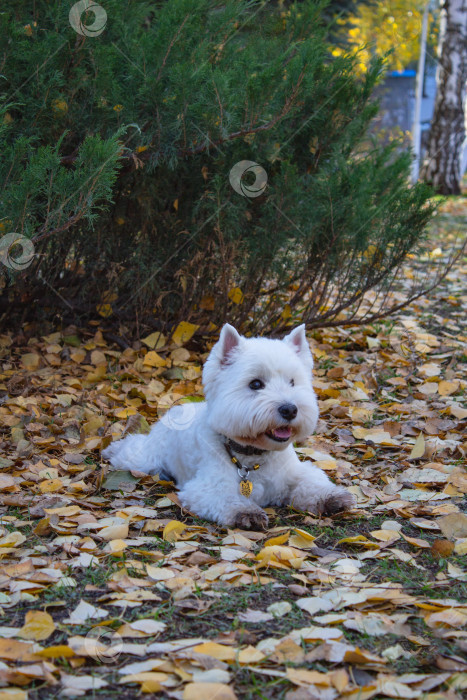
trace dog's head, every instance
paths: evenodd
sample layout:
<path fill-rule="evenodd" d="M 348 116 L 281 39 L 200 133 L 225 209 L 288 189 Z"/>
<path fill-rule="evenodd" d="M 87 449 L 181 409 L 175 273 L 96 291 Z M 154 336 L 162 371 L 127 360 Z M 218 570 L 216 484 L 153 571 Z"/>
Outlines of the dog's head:
<path fill-rule="evenodd" d="M 203 369 L 203 380 L 208 409 L 209 423 L 215 431 L 232 439 L 241 444 L 268 450 L 282 450 L 295 440 L 303 440 L 314 431 L 318 417 L 317 401 L 312 386 L 312 376 L 313 360 L 305 334 L 305 325 L 299 326 L 281 340 L 261 338 L 244 338 L 231 325 L 227 324 L 222 329 L 219 340 L 212 349 Z"/>

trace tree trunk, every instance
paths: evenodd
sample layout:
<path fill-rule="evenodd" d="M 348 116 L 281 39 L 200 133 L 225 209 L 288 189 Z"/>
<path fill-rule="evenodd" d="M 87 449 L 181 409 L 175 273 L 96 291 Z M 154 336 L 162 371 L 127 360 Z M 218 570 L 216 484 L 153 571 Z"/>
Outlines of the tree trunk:
<path fill-rule="evenodd" d="M 461 177 L 460 166 L 461 152 L 465 134 L 464 114 L 467 74 L 467 0 L 441 0 L 441 15 L 440 36 L 438 50 L 437 91 L 426 156 L 422 176 L 427 181 L 441 194 L 459 194 Z"/>

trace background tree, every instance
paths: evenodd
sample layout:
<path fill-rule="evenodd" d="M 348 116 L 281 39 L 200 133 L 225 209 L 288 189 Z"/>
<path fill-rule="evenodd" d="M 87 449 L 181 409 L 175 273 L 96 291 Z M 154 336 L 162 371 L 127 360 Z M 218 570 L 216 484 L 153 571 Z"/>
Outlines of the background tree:
<path fill-rule="evenodd" d="M 424 168 L 422 175 L 440 194 L 460 194 L 461 169 L 460 165 L 462 145 L 465 137 L 465 117 L 464 113 L 467 87 L 467 0 L 442 0 L 441 7 L 440 34 L 438 51 L 439 61 L 437 73 L 437 91 Z"/>
<path fill-rule="evenodd" d="M 387 68 L 400 71 L 418 59 L 420 47 L 420 34 L 422 23 L 424 4 L 421 0 L 388 0 L 384 2 L 372 2 L 358 4 L 355 13 L 349 17 L 348 39 L 350 44 L 360 51 L 360 67 L 363 71 L 375 56 L 385 57 Z M 428 44 L 434 47 L 436 43 L 437 28 L 434 14 L 430 13 Z"/>
<path fill-rule="evenodd" d="M 367 134 L 378 107 L 371 94 L 383 71 L 381 60 L 372 60 L 364 76 L 358 76 L 358 52 L 333 56 L 322 19 L 323 5 L 308 0 L 284 9 L 273 3 L 245 1 L 173 0 L 164 3 L 105 0 L 108 24 L 97 37 L 78 33 L 69 25 L 69 5 L 38 0 L 34 5 L 21 1 L 1 12 L 3 117 L 0 131 L 1 223 L 3 230 L 21 233 L 34 241 L 36 256 L 32 265 L 21 274 L 5 269 L 4 319 L 17 310 L 34 319 L 59 314 L 65 322 L 101 315 L 129 329 L 170 327 L 182 320 L 209 332 L 227 318 L 247 332 L 278 329 L 301 319 L 311 326 L 339 324 L 353 319 L 367 290 L 387 292 L 405 256 L 423 243 L 425 226 L 433 211 L 426 185 L 408 186 L 410 155 L 399 151 L 397 142 L 380 147 Z M 233 166 L 244 159 L 259 163 L 267 177 L 267 186 L 258 198 L 234 190 L 228 178 Z M 380 308 L 365 307 L 368 320 L 380 315 Z M 251 172 L 245 174 L 242 186 L 248 188 Z"/>

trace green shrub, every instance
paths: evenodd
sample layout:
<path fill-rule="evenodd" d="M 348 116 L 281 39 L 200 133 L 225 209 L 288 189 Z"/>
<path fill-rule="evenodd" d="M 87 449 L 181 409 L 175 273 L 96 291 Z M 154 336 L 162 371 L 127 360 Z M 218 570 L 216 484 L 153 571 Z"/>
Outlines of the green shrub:
<path fill-rule="evenodd" d="M 270 330 L 301 318 L 311 325 L 340 322 L 343 310 L 358 303 L 364 291 L 387 283 L 408 252 L 422 241 L 424 228 L 433 211 L 425 185 L 407 186 L 410 158 L 393 144 L 382 148 L 369 140 L 369 126 L 378 108 L 371 95 L 383 67 L 377 61 L 365 75 L 358 74 L 358 55 L 333 57 L 321 19 L 323 6 L 310 0 L 282 9 L 274 3 L 239 0 L 171 0 L 167 2 L 101 1 L 109 21 L 99 36 L 81 36 L 69 24 L 70 3 L 38 0 L 34 3 L 18 2 L 0 13 L 2 47 L 0 171 L 4 185 L 1 196 L 0 226 L 34 240 L 36 256 L 28 268 L 20 273 L 5 269 L 4 299 L 27 307 L 31 314 L 60 312 L 67 318 L 108 315 L 132 328 L 139 322 L 152 327 L 172 326 L 183 319 L 210 329 L 228 319 L 247 331 Z M 267 186 L 259 197 L 241 196 L 229 183 L 230 168 L 242 160 L 256 161 L 267 173 Z M 81 17 L 89 27 L 94 17 L 90 11 Z M 241 182 L 248 187 L 248 173 Z"/>

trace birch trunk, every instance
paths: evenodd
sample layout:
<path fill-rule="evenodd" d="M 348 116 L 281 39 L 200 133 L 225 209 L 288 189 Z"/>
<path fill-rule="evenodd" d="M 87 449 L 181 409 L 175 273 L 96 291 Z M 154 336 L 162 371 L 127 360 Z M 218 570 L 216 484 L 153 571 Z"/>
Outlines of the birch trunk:
<path fill-rule="evenodd" d="M 440 194 L 460 194 L 461 169 L 460 165 L 462 146 L 465 134 L 464 108 L 465 104 L 467 73 L 467 0 L 441 0 L 441 15 L 440 36 L 438 49 L 437 92 L 422 177 L 434 187 Z"/>

